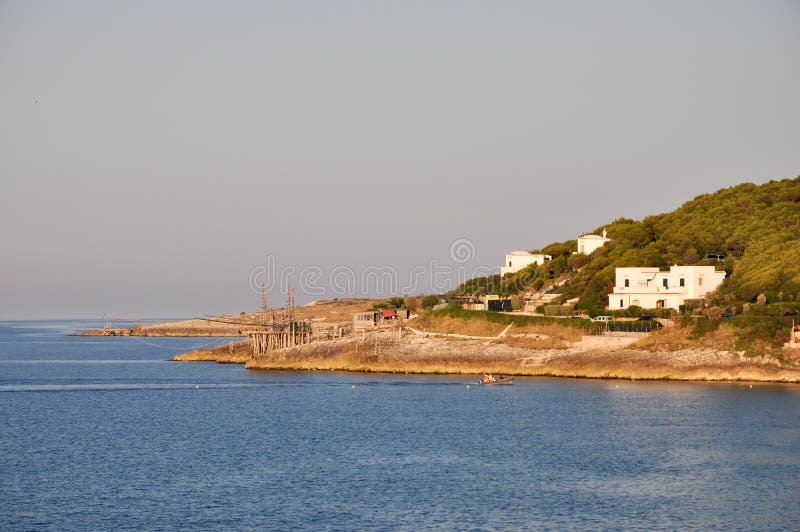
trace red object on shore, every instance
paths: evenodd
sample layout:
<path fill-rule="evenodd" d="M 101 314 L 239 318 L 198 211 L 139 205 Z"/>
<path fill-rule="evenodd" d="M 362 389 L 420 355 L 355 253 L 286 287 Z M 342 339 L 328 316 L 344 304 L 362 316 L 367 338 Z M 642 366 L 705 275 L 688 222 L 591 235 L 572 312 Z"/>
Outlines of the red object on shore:
<path fill-rule="evenodd" d="M 398 315 L 397 314 L 395 310 L 383 309 L 382 311 L 381 309 L 382 317 L 385 319 L 394 318 Z"/>

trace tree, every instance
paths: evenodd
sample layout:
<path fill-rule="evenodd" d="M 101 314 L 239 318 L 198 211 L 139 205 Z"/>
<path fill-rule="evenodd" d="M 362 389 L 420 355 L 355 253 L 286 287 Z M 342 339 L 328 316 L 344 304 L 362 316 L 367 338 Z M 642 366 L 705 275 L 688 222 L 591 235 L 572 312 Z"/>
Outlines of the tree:
<path fill-rule="evenodd" d="M 422 308 L 427 310 L 432 308 L 437 305 L 440 301 L 440 296 L 432 294 L 425 296 L 422 300 Z"/>
<path fill-rule="evenodd" d="M 404 298 L 404 306 L 412 313 L 417 311 L 420 302 L 418 298 L 412 296 L 408 296 Z"/>
<path fill-rule="evenodd" d="M 388 302 L 389 308 L 399 308 L 403 306 L 404 304 L 404 299 L 400 297 L 392 297 L 394 298 L 390 298 Z"/>
<path fill-rule="evenodd" d="M 615 268 L 652 266 L 665 269 L 675 264 L 711 265 L 726 272 L 726 277 L 716 296 L 728 307 L 756 301 L 757 295 L 764 294 L 767 304 L 780 300 L 779 293 L 783 292 L 785 300 L 800 300 L 800 240 L 797 236 L 800 225 L 800 177 L 757 185 L 746 183 L 696 197 L 672 212 L 647 217 L 640 221 L 620 218 L 605 226 L 612 240 L 592 255 L 574 254 L 576 240 L 553 243 L 542 248 L 541 252 L 551 255 L 552 259 L 536 269 L 538 276 L 531 278 L 520 275 L 483 277 L 465 282 L 453 292 L 460 295 L 511 294 L 537 291 L 566 272 L 570 274 L 569 281 L 558 289 L 568 298 L 594 296 L 590 303 L 595 309 L 606 304 L 609 291 L 614 282 Z M 726 253 L 725 261 L 700 260 L 705 253 Z"/>

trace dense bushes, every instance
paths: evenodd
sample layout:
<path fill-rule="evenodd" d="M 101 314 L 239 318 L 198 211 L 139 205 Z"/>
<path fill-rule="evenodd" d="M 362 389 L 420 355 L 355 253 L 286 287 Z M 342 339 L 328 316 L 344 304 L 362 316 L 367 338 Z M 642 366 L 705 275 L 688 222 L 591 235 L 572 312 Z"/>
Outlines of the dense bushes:
<path fill-rule="evenodd" d="M 672 309 L 667 308 L 649 309 L 643 309 L 637 306 L 631 306 L 626 309 L 620 310 L 607 311 L 607 314 L 616 317 L 634 318 L 643 315 L 649 315 L 656 318 L 669 319 L 678 313 Z"/>
<path fill-rule="evenodd" d="M 744 184 L 697 197 L 673 212 L 649 217 L 641 221 L 619 219 L 605 226 L 612 241 L 590 256 L 590 260 L 568 285 L 565 292 L 568 297 L 584 297 L 610 287 L 600 285 L 613 283 L 613 268 L 628 266 L 657 266 L 665 269 L 674 264 L 713 264 L 730 274 L 720 289 L 720 294 L 730 294 L 740 301 L 754 301 L 759 294 L 766 293 L 768 302 L 780 292 L 797 295 L 800 287 L 800 238 L 800 206 L 794 198 L 800 196 L 800 177 L 792 180 L 774 181 L 760 186 Z M 700 260 L 709 253 L 728 254 L 724 261 Z"/>
<path fill-rule="evenodd" d="M 607 330 L 613 332 L 651 332 L 663 327 L 663 325 L 654 320 L 649 320 L 647 321 L 615 321 L 607 322 Z"/>
<path fill-rule="evenodd" d="M 422 298 L 421 305 L 422 309 L 428 309 L 432 308 L 437 305 L 440 301 L 440 297 L 437 295 L 428 295 Z"/>
<path fill-rule="evenodd" d="M 800 309 L 800 280 L 800 177 L 758 185 L 746 183 L 696 197 L 673 212 L 647 217 L 640 221 L 621 218 L 594 230 L 595 235 L 605 228 L 612 241 L 589 255 L 575 255 L 576 240 L 549 244 L 539 251 L 554 257 L 543 265 L 501 279 L 499 275 L 471 280 L 458 288 L 458 293 L 496 293 L 504 295 L 541 289 L 565 273 L 571 273 L 570 281 L 558 289 L 566 299 L 581 298 L 575 308 L 594 316 L 606 313 L 607 295 L 612 290 L 616 267 L 651 266 L 665 269 L 674 264 L 714 265 L 728 274 L 714 298 L 714 305 L 737 310 L 750 303 L 753 314 L 767 313 L 775 319 Z M 759 326 L 746 334 L 770 336 L 767 326 Z M 707 254 L 726 254 L 722 261 L 703 259 Z M 665 311 L 657 316 L 667 317 Z"/>
<path fill-rule="evenodd" d="M 575 272 L 562 292 L 569 298 L 607 295 L 614 282 L 614 268 L 630 266 L 656 266 L 666 270 L 671 264 L 699 264 L 714 265 L 726 271 L 728 276 L 720 289 L 721 294 L 727 294 L 739 301 L 754 301 L 762 292 L 769 303 L 780 299 L 779 294 L 795 299 L 800 296 L 800 217 L 800 177 L 779 181 L 772 181 L 759 186 L 747 183 L 699 196 L 672 212 L 648 217 L 640 221 L 621 218 L 594 230 L 596 234 L 605 227 L 612 241 L 588 256 L 573 254 L 576 244 L 574 240 L 547 245 L 540 252 L 552 255 L 554 259 L 538 269 L 539 277 L 555 277 L 565 272 Z M 706 254 L 727 254 L 725 261 L 702 260 Z"/>

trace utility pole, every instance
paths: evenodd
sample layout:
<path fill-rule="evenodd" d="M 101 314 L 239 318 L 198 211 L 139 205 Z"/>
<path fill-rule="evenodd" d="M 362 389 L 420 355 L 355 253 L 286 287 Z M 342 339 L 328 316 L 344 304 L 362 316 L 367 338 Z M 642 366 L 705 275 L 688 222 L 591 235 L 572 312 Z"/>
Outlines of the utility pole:
<path fill-rule="evenodd" d="M 265 287 L 262 287 L 261 306 L 262 322 L 265 327 L 268 323 L 268 309 L 267 302 L 266 291 Z"/>

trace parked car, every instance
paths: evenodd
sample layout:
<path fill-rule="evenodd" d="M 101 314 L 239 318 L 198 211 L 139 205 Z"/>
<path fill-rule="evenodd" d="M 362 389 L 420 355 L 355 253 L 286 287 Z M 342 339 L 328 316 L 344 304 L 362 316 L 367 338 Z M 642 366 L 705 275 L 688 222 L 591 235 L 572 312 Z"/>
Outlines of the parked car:
<path fill-rule="evenodd" d="M 638 321 L 657 321 L 655 317 L 651 315 L 640 315 L 638 319 Z"/>
<path fill-rule="evenodd" d="M 608 322 L 613 320 L 612 316 L 603 315 L 601 316 L 597 316 L 591 321 L 598 322 Z"/>
<path fill-rule="evenodd" d="M 726 318 L 728 319 L 733 318 L 733 314 L 730 312 L 723 312 L 721 315 L 722 318 Z"/>

